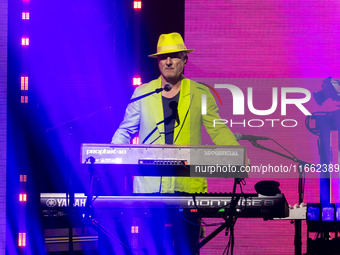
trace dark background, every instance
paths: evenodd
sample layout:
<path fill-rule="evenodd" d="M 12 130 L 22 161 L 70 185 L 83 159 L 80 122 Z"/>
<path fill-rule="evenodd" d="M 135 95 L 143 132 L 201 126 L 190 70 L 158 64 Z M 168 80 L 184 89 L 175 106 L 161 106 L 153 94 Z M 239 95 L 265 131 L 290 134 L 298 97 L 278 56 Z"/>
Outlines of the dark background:
<path fill-rule="evenodd" d="M 133 1 L 99 1 L 91 0 L 79 1 L 34 1 L 24 2 L 16 0 L 9 1 L 8 40 L 8 91 L 7 200 L 7 214 L 12 237 L 8 239 L 8 249 L 15 247 L 18 224 L 17 220 L 19 205 L 12 201 L 17 201 L 18 179 L 20 174 L 26 174 L 28 178 L 28 229 L 32 254 L 39 254 L 42 240 L 39 213 L 39 194 L 43 192 L 84 192 L 89 183 L 89 172 L 80 166 L 80 143 L 109 143 L 114 132 L 123 118 L 125 109 L 134 89 L 132 82 L 136 67 L 140 69 L 140 75 L 144 83 L 158 77 L 159 73 L 156 61 L 146 56 L 155 53 L 158 38 L 161 33 L 178 32 L 184 35 L 184 0 L 169 1 L 146 0 L 142 2 L 142 10 L 135 12 L 133 8 Z M 20 91 L 20 76 L 29 76 L 29 92 Z M 30 11 L 30 21 L 21 21 L 21 13 L 24 9 Z M 27 47 L 20 46 L 22 36 L 28 36 L 31 44 Z M 20 104 L 20 95 L 28 95 L 28 104 Z"/>

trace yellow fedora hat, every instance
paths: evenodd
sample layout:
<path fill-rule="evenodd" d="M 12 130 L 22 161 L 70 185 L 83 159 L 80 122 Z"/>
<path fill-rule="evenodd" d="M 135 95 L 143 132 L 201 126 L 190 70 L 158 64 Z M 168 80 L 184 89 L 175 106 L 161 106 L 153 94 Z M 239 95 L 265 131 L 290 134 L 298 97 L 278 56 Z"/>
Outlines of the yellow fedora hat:
<path fill-rule="evenodd" d="M 170 33 L 168 34 L 164 34 L 160 35 L 157 46 L 157 53 L 149 55 L 149 57 L 153 58 L 157 58 L 158 55 L 166 54 L 170 53 L 179 52 L 183 52 L 190 53 L 195 50 L 191 49 L 187 49 L 184 43 L 182 36 L 178 33 Z"/>

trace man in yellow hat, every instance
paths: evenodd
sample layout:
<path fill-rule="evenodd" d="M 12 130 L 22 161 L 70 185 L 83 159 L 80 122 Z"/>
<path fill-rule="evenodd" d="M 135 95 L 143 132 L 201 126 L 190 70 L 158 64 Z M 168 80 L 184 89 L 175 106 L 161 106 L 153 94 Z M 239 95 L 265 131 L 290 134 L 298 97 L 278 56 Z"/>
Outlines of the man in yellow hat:
<path fill-rule="evenodd" d="M 123 122 L 122 122 L 112 138 L 112 143 L 117 144 L 125 144 L 130 143 L 131 139 L 139 132 L 139 141 L 144 144 L 165 144 L 188 145 L 201 145 L 201 130 L 203 123 L 212 140 L 217 145 L 238 145 L 237 141 L 227 126 L 221 125 L 213 126 L 213 119 L 220 119 L 218 112 L 218 108 L 214 99 L 207 87 L 184 77 L 184 68 L 188 60 L 188 54 L 194 49 L 187 49 L 180 34 L 176 33 L 169 34 L 162 34 L 159 38 L 157 49 L 157 53 L 148 56 L 157 59 L 159 68 L 161 74 L 159 78 L 148 83 L 137 87 L 132 97 L 132 100 L 161 88 L 166 88 L 159 93 L 154 93 L 139 100 L 134 101 L 128 105 Z M 205 178 L 176 177 L 135 177 L 133 187 L 135 193 L 172 193 L 176 192 L 197 193 L 207 192 L 207 182 Z M 202 102 L 202 95 L 206 95 L 206 114 L 201 114 Z M 172 87 L 169 91 L 168 86 Z"/>
<path fill-rule="evenodd" d="M 135 135 L 139 132 L 139 141 L 144 144 L 165 144 L 188 145 L 201 145 L 201 129 L 203 123 L 213 142 L 217 145 L 238 145 L 237 141 L 227 126 L 221 125 L 213 126 L 213 119 L 220 119 L 218 112 L 218 108 L 214 99 L 207 87 L 184 77 L 184 68 L 188 60 L 187 54 L 192 52 L 194 49 L 187 49 L 180 34 L 176 33 L 163 34 L 158 38 L 157 53 L 148 56 L 158 59 L 158 65 L 161 74 L 159 78 L 136 88 L 132 98 L 136 98 L 164 87 L 165 84 L 171 84 L 173 88 L 169 91 L 164 90 L 160 93 L 155 93 L 129 104 L 126 111 L 124 119 L 115 133 L 112 139 L 112 143 L 117 144 L 128 144 Z M 192 193 L 207 192 L 207 186 L 205 178 L 173 177 L 139 177 L 134 179 L 134 192 L 141 193 L 172 193 L 176 191 Z M 206 105 L 207 113 L 202 116 L 201 111 L 202 94 L 207 95 Z"/>

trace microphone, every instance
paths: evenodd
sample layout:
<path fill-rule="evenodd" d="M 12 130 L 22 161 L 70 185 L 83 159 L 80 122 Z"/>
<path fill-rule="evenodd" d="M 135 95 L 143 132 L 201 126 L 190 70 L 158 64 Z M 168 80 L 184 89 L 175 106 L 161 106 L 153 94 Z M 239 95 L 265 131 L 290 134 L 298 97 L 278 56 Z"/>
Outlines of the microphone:
<path fill-rule="evenodd" d="M 163 88 L 163 91 L 164 89 L 167 93 L 168 92 L 172 89 L 172 85 L 170 83 L 166 83 Z"/>
<path fill-rule="evenodd" d="M 234 133 L 234 135 L 237 141 L 242 140 L 252 141 L 263 140 L 270 140 L 270 138 L 266 137 L 259 136 L 247 135 L 242 134 L 238 133 Z"/>

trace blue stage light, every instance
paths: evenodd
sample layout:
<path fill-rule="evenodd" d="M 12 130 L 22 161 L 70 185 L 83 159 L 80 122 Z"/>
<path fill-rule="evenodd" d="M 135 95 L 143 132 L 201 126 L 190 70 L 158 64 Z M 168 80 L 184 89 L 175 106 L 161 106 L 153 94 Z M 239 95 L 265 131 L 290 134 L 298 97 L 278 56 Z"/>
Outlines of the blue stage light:
<path fill-rule="evenodd" d="M 320 206 L 317 204 L 308 204 L 307 207 L 307 221 L 320 221 Z"/>

